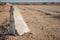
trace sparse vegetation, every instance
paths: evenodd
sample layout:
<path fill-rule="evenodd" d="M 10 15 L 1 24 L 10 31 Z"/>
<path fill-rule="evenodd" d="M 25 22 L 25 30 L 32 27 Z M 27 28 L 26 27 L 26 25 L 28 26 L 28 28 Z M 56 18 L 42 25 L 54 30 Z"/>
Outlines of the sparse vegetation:
<path fill-rule="evenodd" d="M 6 3 L 2 2 L 0 2 L 0 5 L 6 5 Z"/>
<path fill-rule="evenodd" d="M 46 5 L 48 3 L 44 2 L 46 3 L 42 3 L 42 5 Z"/>
<path fill-rule="evenodd" d="M 51 5 L 56 3 L 53 2 L 50 3 Z"/>
<path fill-rule="evenodd" d="M 60 5 L 60 2 L 23 2 L 19 3 L 15 2 L 17 3 L 13 3 L 11 4 L 20 5 L 49 5 L 53 4 L 54 5 L 58 5 L 56 4 Z"/>

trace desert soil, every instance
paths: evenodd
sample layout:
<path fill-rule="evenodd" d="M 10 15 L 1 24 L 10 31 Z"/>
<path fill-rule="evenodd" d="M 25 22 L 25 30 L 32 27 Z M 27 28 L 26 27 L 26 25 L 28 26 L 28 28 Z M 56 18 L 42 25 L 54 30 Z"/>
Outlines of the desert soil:
<path fill-rule="evenodd" d="M 2 37 L 0 37 L 1 40 L 60 40 L 60 6 L 53 5 L 53 6 L 50 5 L 50 6 L 49 5 L 13 5 L 19 8 L 20 12 L 22 15 L 29 28 L 30 28 L 30 33 L 28 33 L 21 36 L 16 35 L 16 36 L 10 36 L 10 35 L 2 36 Z M 2 12 L 0 12 L 0 14 L 1 16 L 0 16 L 0 25 L 1 25 L 0 27 L 0 34 L 7 34 L 9 30 L 8 29 L 9 28 L 9 21 L 8 20 L 9 20 L 9 11 L 8 11 L 9 10 L 9 6 L 0 6 L 1 7 L 0 10 L 2 10 Z M 44 10 L 44 12 L 40 10 Z M 3 10 L 5 10 L 3 11 Z M 4 8 L 5 8 L 5 9 Z M 2 26 L 3 25 L 3 26 Z M 6 27 L 6 28 L 5 27 Z M 7 30 L 6 29 L 7 29 Z M 3 30 L 3 31 L 2 31 Z M 6 31 L 5 31 L 6 30 Z"/>

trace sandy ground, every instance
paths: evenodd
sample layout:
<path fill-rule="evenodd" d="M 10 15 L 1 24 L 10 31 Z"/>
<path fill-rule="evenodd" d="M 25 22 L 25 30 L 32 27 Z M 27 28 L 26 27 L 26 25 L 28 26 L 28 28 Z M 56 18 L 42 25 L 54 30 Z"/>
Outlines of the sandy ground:
<path fill-rule="evenodd" d="M 53 6 L 49 5 L 51 6 L 45 5 L 34 5 L 36 6 L 32 5 L 14 5 L 19 8 L 21 13 L 22 13 L 22 15 L 26 22 L 31 31 L 30 32 L 30 33 L 25 34 L 21 36 L 16 36 L 18 35 L 14 36 L 8 36 L 8 35 L 4 37 L 5 36 L 1 37 L 0 38 L 2 40 L 6 39 L 4 40 L 60 40 L 60 6 Z M 0 11 L 0 15 L 5 15 L 4 16 L 0 16 L 0 24 L 2 24 L 3 20 L 8 19 L 9 15 L 8 13 L 9 13 L 9 12 L 5 14 L 6 15 L 2 14 L 1 13 Z M 46 11 L 45 13 L 39 10 L 40 9 L 47 10 L 48 11 L 49 10 L 48 14 Z M 8 7 L 7 6 L 7 8 L 8 8 Z M 56 13 L 56 11 L 57 11 L 57 12 Z M 5 13 L 5 12 L 4 11 L 4 13 Z M 51 12 L 53 13 L 50 13 Z M 54 13 L 55 13 L 55 14 L 54 15 Z M 58 15 L 55 15 L 56 14 Z M 5 17 L 6 17 L 6 18 L 5 19 Z M 5 27 L 5 26 L 4 25 L 4 27 Z M 3 38 L 4 38 L 4 39 L 3 39 Z"/>
<path fill-rule="evenodd" d="M 0 35 L 3 34 L 9 33 L 8 32 L 9 26 L 8 28 L 9 24 L 9 15 L 10 17 L 9 12 L 9 6 L 3 5 L 2 7 L 0 4 Z"/>

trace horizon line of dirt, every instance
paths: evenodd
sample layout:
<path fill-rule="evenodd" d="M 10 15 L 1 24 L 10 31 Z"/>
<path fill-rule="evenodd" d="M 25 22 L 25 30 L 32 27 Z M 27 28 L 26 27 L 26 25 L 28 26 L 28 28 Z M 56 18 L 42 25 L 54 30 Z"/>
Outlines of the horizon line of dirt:
<path fill-rule="evenodd" d="M 12 4 L 15 5 L 60 5 L 60 2 L 0 2 L 0 5 Z"/>

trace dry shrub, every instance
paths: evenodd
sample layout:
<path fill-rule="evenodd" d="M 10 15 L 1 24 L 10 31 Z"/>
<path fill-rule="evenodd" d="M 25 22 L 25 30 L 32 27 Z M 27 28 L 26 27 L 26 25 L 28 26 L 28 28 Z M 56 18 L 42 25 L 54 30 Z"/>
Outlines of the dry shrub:
<path fill-rule="evenodd" d="M 47 3 L 45 2 L 41 3 L 44 5 L 47 5 Z"/>
<path fill-rule="evenodd" d="M 0 5 L 6 5 L 6 3 L 0 2 Z"/>
<path fill-rule="evenodd" d="M 56 4 L 53 2 L 49 3 L 52 4 Z"/>

